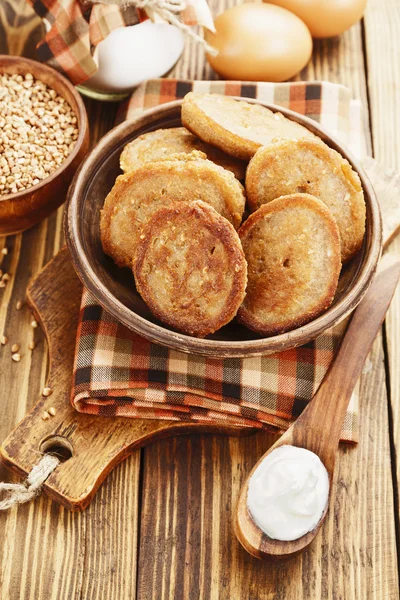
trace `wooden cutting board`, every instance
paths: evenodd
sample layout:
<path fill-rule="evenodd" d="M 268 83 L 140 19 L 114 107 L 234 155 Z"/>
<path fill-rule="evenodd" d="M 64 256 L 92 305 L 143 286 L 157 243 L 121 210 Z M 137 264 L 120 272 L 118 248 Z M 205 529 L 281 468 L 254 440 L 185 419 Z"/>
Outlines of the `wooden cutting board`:
<path fill-rule="evenodd" d="M 82 510 L 88 505 L 100 485 L 110 471 L 134 450 L 159 437 L 198 432 L 231 435 L 249 434 L 255 430 L 247 428 L 218 426 L 170 421 L 129 419 L 120 417 L 110 418 L 80 414 L 73 409 L 69 400 L 71 386 L 76 334 L 81 297 L 82 286 L 74 271 L 65 247 L 39 274 L 31 283 L 27 291 L 27 299 L 37 319 L 41 324 L 47 338 L 50 358 L 47 385 L 54 390 L 51 396 L 41 398 L 30 412 L 7 438 L 0 449 L 1 456 L 6 467 L 22 475 L 26 476 L 40 459 L 41 453 L 51 451 L 66 458 L 47 479 L 43 491 L 56 501 L 73 510 Z M 43 420 L 41 415 L 53 406 L 55 415 Z"/>
<path fill-rule="evenodd" d="M 45 332 L 49 346 L 50 362 L 47 385 L 55 390 L 48 398 L 41 397 L 35 406 L 3 443 L 0 453 L 5 466 L 25 477 L 39 460 L 42 452 L 55 451 L 68 459 L 57 467 L 46 481 L 44 491 L 55 500 L 73 510 L 82 510 L 89 504 L 99 486 L 111 470 L 134 450 L 157 438 L 187 433 L 219 433 L 227 435 L 244 435 L 255 431 L 248 428 L 226 427 L 168 421 L 127 419 L 120 417 L 110 418 L 80 414 L 73 409 L 69 401 L 78 318 L 82 287 L 74 271 L 66 250 L 64 248 L 39 274 L 31 283 L 27 291 L 27 300 Z M 380 203 L 383 217 L 383 241 L 386 248 L 400 229 L 400 175 L 385 169 L 371 157 L 363 160 L 363 166 L 371 180 Z M 41 415 L 53 407 L 56 414 L 43 421 Z"/>

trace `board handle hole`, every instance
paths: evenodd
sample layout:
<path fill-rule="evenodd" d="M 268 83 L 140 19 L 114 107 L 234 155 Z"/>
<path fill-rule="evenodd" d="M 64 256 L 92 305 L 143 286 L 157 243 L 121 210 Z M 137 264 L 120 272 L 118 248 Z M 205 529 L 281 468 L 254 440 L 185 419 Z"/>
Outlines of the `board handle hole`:
<path fill-rule="evenodd" d="M 50 436 L 41 442 L 40 451 L 46 454 L 51 454 L 57 457 L 61 462 L 65 462 L 72 457 L 73 453 L 73 448 L 69 441 L 65 438 L 61 436 Z"/>

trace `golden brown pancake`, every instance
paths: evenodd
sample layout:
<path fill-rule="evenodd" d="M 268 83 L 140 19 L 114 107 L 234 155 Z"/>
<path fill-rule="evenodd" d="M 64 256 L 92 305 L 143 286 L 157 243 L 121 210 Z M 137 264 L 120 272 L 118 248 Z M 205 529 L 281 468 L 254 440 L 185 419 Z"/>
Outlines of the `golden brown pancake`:
<path fill-rule="evenodd" d="M 243 181 L 245 177 L 247 163 L 234 158 L 228 155 L 217 148 L 206 143 L 196 137 L 184 127 L 176 127 L 178 128 L 161 129 L 143 134 L 126 145 L 120 157 L 120 167 L 125 172 L 130 172 L 147 162 L 151 162 L 167 158 L 171 158 L 171 155 L 182 153 L 189 153 L 196 150 L 204 153 L 206 158 L 232 172 L 239 180 Z"/>
<path fill-rule="evenodd" d="M 365 230 L 366 209 L 360 179 L 349 163 L 337 152 L 316 138 L 315 140 L 308 139 L 283 141 L 272 146 L 259 149 L 250 162 L 246 176 L 246 189 L 249 205 L 252 211 L 282 195 L 297 193 L 306 193 L 316 196 L 329 208 L 339 228 L 341 242 L 342 262 L 348 261 L 361 247 Z"/>
<path fill-rule="evenodd" d="M 247 267 L 239 237 L 232 225 L 209 205 L 200 201 L 185 203 L 173 203 L 156 211 L 148 221 L 141 233 L 133 264 L 133 271 L 137 288 L 142 297 L 156 317 L 173 328 L 193 336 L 203 337 L 219 329 L 234 317 L 245 295 Z"/>
<path fill-rule="evenodd" d="M 310 131 L 301 125 L 288 119 L 278 112 L 274 112 L 263 106 L 233 99 L 229 97 L 216 94 L 201 94 L 190 92 L 184 97 L 182 105 L 182 122 L 185 127 L 204 141 L 217 147 L 232 156 L 244 160 L 248 160 L 253 156 L 260 146 L 267 146 L 283 139 L 290 139 L 311 138 L 316 137 Z"/>
<path fill-rule="evenodd" d="M 243 187 L 232 173 L 208 160 L 200 159 L 196 152 L 191 155 L 184 155 L 182 159 L 166 160 L 146 163 L 131 173 L 119 176 L 114 186 L 106 198 L 100 220 L 101 236 L 104 252 L 112 257 L 119 267 L 131 267 L 134 252 L 142 227 L 151 215 L 162 206 L 168 205 L 172 201 L 187 202 L 195 200 L 201 200 L 211 205 L 236 228 L 240 227 L 245 204 L 245 199 Z"/>
<path fill-rule="evenodd" d="M 333 300 L 341 268 L 339 230 L 330 212 L 321 201 L 308 194 L 294 194 L 276 199 L 262 206 L 247 219 L 238 232 L 248 265 L 248 282 L 245 299 L 238 313 L 238 320 L 247 327 L 265 336 L 270 336 L 288 331 L 305 324 L 317 317 L 329 307 Z"/>

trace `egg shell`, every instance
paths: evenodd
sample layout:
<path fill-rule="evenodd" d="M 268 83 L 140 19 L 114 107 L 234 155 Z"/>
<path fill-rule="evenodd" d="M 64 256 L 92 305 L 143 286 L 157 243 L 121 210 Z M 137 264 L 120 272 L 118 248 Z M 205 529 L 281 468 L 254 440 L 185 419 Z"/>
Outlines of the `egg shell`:
<path fill-rule="evenodd" d="M 255 81 L 268 81 L 279 82 L 290 78 L 299 72 L 309 61 L 312 51 L 312 40 L 309 30 L 297 16 L 281 7 L 265 4 L 246 3 L 227 10 L 215 18 L 216 34 L 206 31 L 205 40 L 219 51 L 217 56 L 207 55 L 207 59 L 214 70 L 225 79 Z"/>
<path fill-rule="evenodd" d="M 291 11 L 305 22 L 314 38 L 320 38 L 338 36 L 358 21 L 362 16 L 368 0 L 268 0 L 268 3 L 282 7 Z"/>

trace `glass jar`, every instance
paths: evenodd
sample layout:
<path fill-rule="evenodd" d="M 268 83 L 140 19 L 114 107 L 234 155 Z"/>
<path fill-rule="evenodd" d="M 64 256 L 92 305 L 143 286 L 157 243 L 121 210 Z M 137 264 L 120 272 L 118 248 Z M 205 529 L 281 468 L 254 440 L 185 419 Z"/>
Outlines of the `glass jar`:
<path fill-rule="evenodd" d="M 164 22 L 154 22 L 147 20 L 141 23 L 113 30 L 106 39 L 99 43 L 94 54 L 94 58 L 98 65 L 98 72 L 78 87 L 82 94 L 100 100 L 117 101 L 127 97 L 136 86 L 146 80 L 160 77 L 169 71 L 181 56 L 184 46 L 184 34 L 179 28 Z"/>

